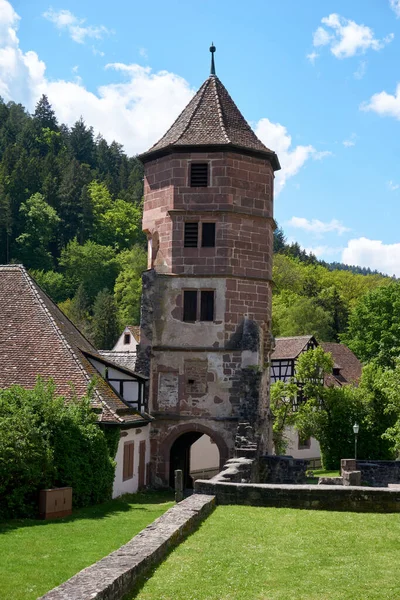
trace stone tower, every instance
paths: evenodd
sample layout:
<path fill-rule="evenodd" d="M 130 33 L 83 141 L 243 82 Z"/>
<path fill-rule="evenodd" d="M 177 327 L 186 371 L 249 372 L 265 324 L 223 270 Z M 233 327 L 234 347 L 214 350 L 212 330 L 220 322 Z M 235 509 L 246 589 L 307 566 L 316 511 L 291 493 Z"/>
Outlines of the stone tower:
<path fill-rule="evenodd" d="M 140 156 L 145 171 L 143 229 L 148 238 L 148 269 L 143 276 L 140 358 L 150 377 L 149 410 L 154 419 L 151 436 L 152 484 L 168 485 L 174 469 L 183 468 L 187 477 L 190 445 L 205 432 L 218 445 L 221 465 L 232 455 L 238 420 L 247 421 L 253 426 L 260 453 L 271 450 L 269 410 L 269 363 L 271 348 L 271 282 L 274 221 L 273 216 L 273 193 L 274 171 L 280 168 L 277 156 L 258 139 L 215 74 L 213 47 L 211 74 L 165 135 L 148 151 Z"/>

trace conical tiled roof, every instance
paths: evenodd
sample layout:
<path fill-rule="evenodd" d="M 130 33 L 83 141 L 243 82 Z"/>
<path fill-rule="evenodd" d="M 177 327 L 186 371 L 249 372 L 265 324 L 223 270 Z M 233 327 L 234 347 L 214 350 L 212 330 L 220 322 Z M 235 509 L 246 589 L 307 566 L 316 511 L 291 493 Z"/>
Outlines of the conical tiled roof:
<path fill-rule="evenodd" d="M 199 90 L 163 137 L 146 152 L 140 156 L 141 160 L 146 161 L 174 150 L 192 150 L 199 147 L 203 150 L 207 147 L 214 149 L 226 149 L 230 148 L 261 156 L 270 160 L 275 170 L 281 169 L 277 155 L 260 141 L 242 115 L 226 89 L 217 76 L 211 75 L 203 84 Z"/>

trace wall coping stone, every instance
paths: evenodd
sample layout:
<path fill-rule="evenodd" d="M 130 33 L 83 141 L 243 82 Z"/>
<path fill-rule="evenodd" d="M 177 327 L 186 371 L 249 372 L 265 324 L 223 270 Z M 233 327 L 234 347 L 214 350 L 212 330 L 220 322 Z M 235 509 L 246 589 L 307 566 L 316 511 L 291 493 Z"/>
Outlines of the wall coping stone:
<path fill-rule="evenodd" d="M 139 578 L 146 574 L 151 568 L 160 563 L 169 551 L 191 533 L 201 521 L 211 513 L 215 506 L 215 497 L 203 494 L 194 494 L 173 507 L 139 533 L 126 544 L 94 564 L 84 569 L 62 584 L 42 596 L 42 600 L 120 600 L 133 589 Z"/>
<path fill-rule="evenodd" d="M 235 483 L 209 480 L 196 480 L 195 485 L 195 493 L 206 493 L 215 495 L 218 504 L 261 506 L 340 511 L 363 512 L 400 512 L 400 488 L 332 485 L 274 484 Z"/>

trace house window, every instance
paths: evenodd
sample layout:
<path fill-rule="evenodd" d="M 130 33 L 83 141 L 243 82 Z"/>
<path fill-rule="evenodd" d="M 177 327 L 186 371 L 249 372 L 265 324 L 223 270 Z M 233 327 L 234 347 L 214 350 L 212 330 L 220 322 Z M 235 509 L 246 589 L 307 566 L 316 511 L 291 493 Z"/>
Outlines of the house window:
<path fill-rule="evenodd" d="M 197 317 L 197 296 L 198 294 L 196 290 L 184 290 L 183 309 L 183 321 L 196 321 Z"/>
<path fill-rule="evenodd" d="M 214 300 L 215 294 L 214 290 L 185 290 L 183 293 L 183 321 L 190 322 L 199 321 L 214 321 Z"/>
<path fill-rule="evenodd" d="M 197 248 L 198 244 L 198 236 L 199 222 L 185 222 L 184 237 L 184 247 Z"/>
<path fill-rule="evenodd" d="M 298 436 L 298 448 L 299 450 L 306 449 L 310 449 L 311 445 L 311 438 L 304 438 L 300 436 L 300 433 Z"/>
<path fill-rule="evenodd" d="M 123 481 L 125 481 L 133 478 L 134 456 L 134 442 L 130 441 L 124 443 L 123 461 Z"/>
<path fill-rule="evenodd" d="M 130 342 L 131 338 L 129 333 L 125 333 L 124 336 L 124 344 L 130 344 Z"/>
<path fill-rule="evenodd" d="M 203 290 L 199 293 L 201 294 L 200 311 L 200 321 L 214 321 L 214 291 Z"/>
<path fill-rule="evenodd" d="M 190 168 L 190 187 L 208 187 L 208 163 L 191 163 Z"/>
<path fill-rule="evenodd" d="M 202 241 L 201 243 L 202 247 L 215 247 L 215 243 L 216 225 L 215 223 L 208 223 L 204 222 L 206 223 L 202 223 Z"/>

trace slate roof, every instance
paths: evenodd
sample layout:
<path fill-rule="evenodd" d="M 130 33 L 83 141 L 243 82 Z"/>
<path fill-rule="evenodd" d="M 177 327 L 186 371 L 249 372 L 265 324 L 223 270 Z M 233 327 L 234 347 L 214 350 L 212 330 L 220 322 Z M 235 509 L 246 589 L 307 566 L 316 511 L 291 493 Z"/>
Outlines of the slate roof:
<path fill-rule="evenodd" d="M 358 358 L 354 354 L 346 345 L 340 343 L 322 342 L 321 346 L 325 352 L 331 352 L 336 368 L 340 370 L 338 374 L 328 376 L 337 381 L 333 384 L 339 384 L 341 385 L 351 383 L 358 383 L 362 373 L 362 365 Z"/>
<path fill-rule="evenodd" d="M 163 137 L 146 152 L 138 157 L 144 162 L 169 152 L 174 149 L 182 151 L 192 149 L 192 147 L 211 147 L 225 150 L 230 148 L 259 155 L 270 160 L 275 170 L 280 170 L 280 165 L 277 155 L 260 141 L 244 118 L 221 81 L 215 75 L 211 75 L 203 84 L 196 94 Z"/>
<path fill-rule="evenodd" d="M 124 367 L 134 372 L 136 367 L 137 354 L 136 352 L 126 351 L 100 350 L 99 349 L 99 354 L 104 358 L 120 367 Z"/>
<path fill-rule="evenodd" d="M 53 378 L 56 385 L 57 393 L 69 399 L 75 394 L 79 397 L 85 395 L 89 381 L 96 375 L 96 383 L 92 401 L 92 408 L 99 412 L 99 421 L 120 424 L 140 422 L 149 419 L 126 405 L 92 365 L 88 357 L 97 357 L 104 362 L 104 358 L 99 356 L 97 351 L 28 274 L 22 265 L 0 265 L 0 388 L 7 388 L 15 383 L 32 389 L 39 374 L 46 379 Z"/>
<path fill-rule="evenodd" d="M 299 355 L 313 338 L 313 336 L 309 335 L 307 336 L 285 337 L 275 339 L 275 347 L 274 351 L 271 356 L 271 360 L 283 360 L 296 359 Z"/>

